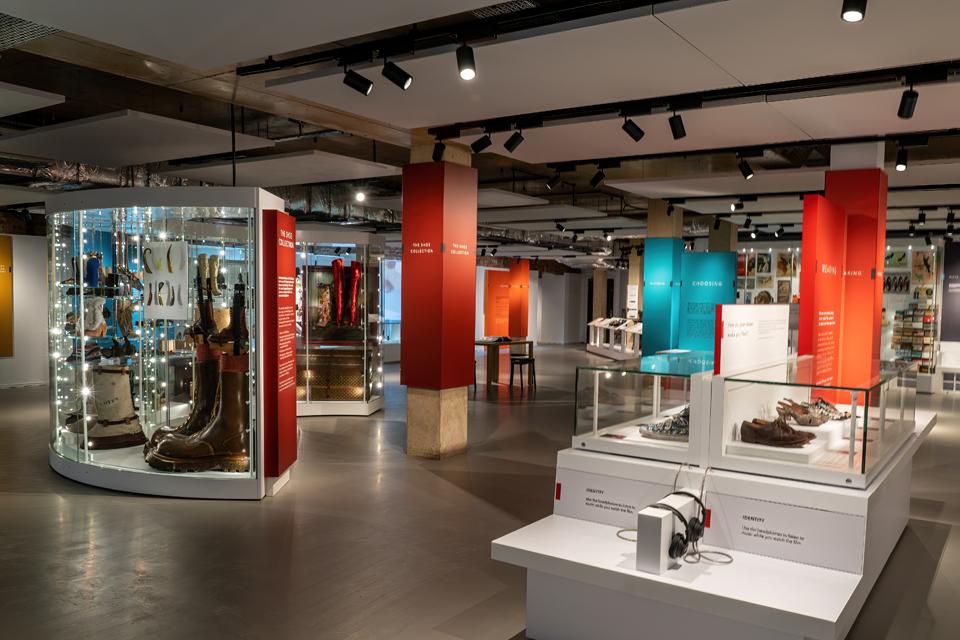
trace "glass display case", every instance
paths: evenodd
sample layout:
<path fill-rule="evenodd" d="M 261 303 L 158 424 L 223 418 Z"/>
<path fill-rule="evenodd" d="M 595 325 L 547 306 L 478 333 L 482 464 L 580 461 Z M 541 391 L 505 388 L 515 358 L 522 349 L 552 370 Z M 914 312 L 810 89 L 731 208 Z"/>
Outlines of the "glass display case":
<path fill-rule="evenodd" d="M 713 368 L 713 355 L 704 351 L 653 355 L 609 366 L 581 366 L 576 369 L 576 406 L 573 447 L 577 449 L 697 465 L 704 464 L 707 451 L 707 431 L 709 400 L 709 383 Z"/>
<path fill-rule="evenodd" d="M 169 188 L 101 190 L 58 196 L 48 201 L 51 465 L 62 474 L 92 484 L 134 492 L 203 497 L 262 498 L 257 375 L 257 213 L 265 206 L 282 211 L 283 201 L 257 189 Z"/>
<path fill-rule="evenodd" d="M 781 363 L 717 379 L 712 412 L 710 463 L 712 467 L 865 489 L 886 463 L 916 430 L 916 385 L 897 384 L 897 380 L 917 376 L 917 364 L 875 363 L 871 377 L 856 384 L 824 384 L 819 382 L 817 358 L 805 356 Z"/>
<path fill-rule="evenodd" d="M 344 232 L 332 227 L 306 225 L 298 229 L 297 240 L 297 398 L 298 415 L 370 415 L 383 407 L 383 379 L 381 297 L 381 266 L 383 259 L 383 244 L 375 235 L 356 232 Z"/>

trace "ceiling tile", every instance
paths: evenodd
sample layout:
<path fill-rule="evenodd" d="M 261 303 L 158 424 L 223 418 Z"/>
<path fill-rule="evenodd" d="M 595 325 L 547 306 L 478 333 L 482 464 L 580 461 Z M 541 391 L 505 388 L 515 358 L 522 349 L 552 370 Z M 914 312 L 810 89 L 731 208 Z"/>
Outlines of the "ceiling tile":
<path fill-rule="evenodd" d="M 393 166 L 326 152 L 312 150 L 249 158 L 237 161 L 237 186 L 280 186 L 364 179 L 401 174 L 401 168 Z M 232 164 L 228 161 L 198 165 L 185 165 L 164 170 L 161 174 L 220 184 L 230 184 L 232 180 Z"/>
<path fill-rule="evenodd" d="M 64 96 L 21 86 L 0 82 L 0 117 L 4 117 L 54 105 L 61 104 L 65 101 Z"/>
<path fill-rule="evenodd" d="M 0 137 L 0 151 L 35 157 L 88 163 L 108 167 L 119 167 L 229 152 L 231 148 L 231 132 L 229 131 L 135 111 L 127 110 L 38 128 Z M 271 147 L 274 143 L 264 138 L 237 133 L 236 144 L 238 150 Z"/>
<path fill-rule="evenodd" d="M 491 0 L 352 0 L 348 2 L 333 0 L 273 0 L 269 2 L 238 2 L 234 0 L 167 0 L 152 3 L 123 0 L 85 0 L 81 2 L 40 2 L 36 0 L 4 0 L 1 7 L 4 13 L 113 45 L 198 69 L 218 67 L 319 45 L 487 6 Z"/>
<path fill-rule="evenodd" d="M 306 79 L 287 78 L 283 84 L 267 83 L 275 90 L 402 127 L 413 128 L 606 102 L 676 94 L 735 85 L 736 81 L 651 15 L 521 39 L 475 47 L 477 78 L 469 83 L 459 79 L 453 53 L 421 57 L 400 63 L 414 78 L 412 87 L 405 93 L 382 78 L 378 67 L 363 71 L 376 85 L 368 97 L 344 86 L 340 74 Z"/>

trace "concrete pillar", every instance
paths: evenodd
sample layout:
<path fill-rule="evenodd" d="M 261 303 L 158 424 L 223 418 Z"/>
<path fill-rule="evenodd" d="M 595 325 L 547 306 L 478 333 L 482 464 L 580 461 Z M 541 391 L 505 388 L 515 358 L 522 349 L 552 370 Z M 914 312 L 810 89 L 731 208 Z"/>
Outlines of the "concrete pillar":
<path fill-rule="evenodd" d="M 606 317 L 607 297 L 607 286 L 608 272 L 606 268 L 595 267 L 593 270 L 593 283 L 591 313 L 591 320 L 601 317 Z"/>
<path fill-rule="evenodd" d="M 442 162 L 432 161 L 433 145 L 415 146 L 411 151 L 412 164 L 404 168 L 402 306 L 401 383 L 407 385 L 407 455 L 429 458 L 442 458 L 466 452 L 468 440 L 467 409 L 467 387 L 474 381 L 474 320 L 475 316 L 477 182 L 476 171 L 470 167 L 470 156 L 461 145 L 447 144 Z"/>
<path fill-rule="evenodd" d="M 680 238 L 683 234 L 683 211 L 679 206 L 669 205 L 666 201 L 652 199 L 648 201 L 647 238 Z"/>
<path fill-rule="evenodd" d="M 739 226 L 734 223 L 725 220 L 721 220 L 718 230 L 711 223 L 708 241 L 708 251 L 713 252 L 736 252 L 738 249 L 738 234 Z"/>

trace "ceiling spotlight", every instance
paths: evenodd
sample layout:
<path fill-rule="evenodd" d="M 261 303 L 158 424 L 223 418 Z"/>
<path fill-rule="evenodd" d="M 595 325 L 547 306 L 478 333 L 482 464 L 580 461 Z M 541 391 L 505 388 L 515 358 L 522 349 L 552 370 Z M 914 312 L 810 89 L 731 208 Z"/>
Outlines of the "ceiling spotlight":
<path fill-rule="evenodd" d="M 905 148 L 900 148 L 897 153 L 895 167 L 896 171 L 903 172 L 907 170 L 908 164 L 908 150 Z"/>
<path fill-rule="evenodd" d="M 743 225 L 745 229 L 751 228 L 750 227 L 752 223 L 752 219 L 748 216 L 745 221 L 744 225 Z"/>
<path fill-rule="evenodd" d="M 630 118 L 625 118 L 622 128 L 635 142 L 639 142 L 645 135 L 644 130 L 640 127 Z"/>
<path fill-rule="evenodd" d="M 681 116 L 674 111 L 674 115 L 670 117 L 668 121 L 674 140 L 679 140 L 686 137 L 686 133 L 683 121 Z"/>
<path fill-rule="evenodd" d="M 949 237 L 952 237 L 954 233 L 955 229 L 954 224 L 950 223 L 952 224 L 948 224 L 946 232 Z"/>
<path fill-rule="evenodd" d="M 556 226 L 556 228 L 559 232 L 563 233 L 566 231 L 566 227 L 560 222 L 557 222 L 555 226 Z"/>
<path fill-rule="evenodd" d="M 604 236 L 604 239 L 608 242 L 612 241 L 613 237 L 611 232 L 607 232 Z"/>
<path fill-rule="evenodd" d="M 756 231 L 751 231 L 750 234 L 751 239 L 756 239 L 757 235 Z"/>
<path fill-rule="evenodd" d="M 926 244 L 933 248 L 933 241 L 931 235 L 927 234 L 925 237 L 925 240 Z"/>
<path fill-rule="evenodd" d="M 919 95 L 912 87 L 904 91 L 902 95 L 898 111 L 898 117 L 902 119 L 909 119 L 913 117 L 917 103 Z"/>
<path fill-rule="evenodd" d="M 481 251 L 481 256 L 484 257 L 485 257 L 487 253 L 487 249 L 486 248 L 482 248 Z"/>
<path fill-rule="evenodd" d="M 476 140 L 471 144 L 471 148 L 474 153 L 479 153 L 483 151 L 489 147 L 493 144 L 490 134 L 486 134 Z"/>
<path fill-rule="evenodd" d="M 578 241 L 579 237 L 579 235 L 575 232 L 574 231 L 572 238 L 572 242 L 576 243 Z"/>
<path fill-rule="evenodd" d="M 495 247 L 491 250 L 490 255 L 492 256 L 496 256 L 498 249 L 499 248 Z"/>
<path fill-rule="evenodd" d="M 598 169 L 590 181 L 590 185 L 594 188 L 596 188 L 606 179 L 606 175 L 602 169 Z"/>
<path fill-rule="evenodd" d="M 473 80 L 476 76 L 476 67 L 473 50 L 470 46 L 464 43 L 456 51 L 456 55 L 460 78 L 464 80 Z"/>
<path fill-rule="evenodd" d="M 668 204 L 667 208 L 666 209 L 666 214 L 669 218 L 674 212 L 675 208 L 673 204 Z"/>
<path fill-rule="evenodd" d="M 955 222 L 955 214 L 954 210 L 950 209 L 951 210 L 948 210 L 946 221 L 951 224 Z"/>
<path fill-rule="evenodd" d="M 546 188 L 551 191 L 555 189 L 562 184 L 562 178 L 558 172 L 548 180 L 546 184 Z"/>
<path fill-rule="evenodd" d="M 773 233 L 775 238 L 779 238 L 780 234 L 782 228 L 780 229 L 775 229 Z"/>
<path fill-rule="evenodd" d="M 849 23 L 856 23 L 861 21 L 864 19 L 866 10 L 867 0 L 843 0 L 842 7 L 842 19 Z"/>
<path fill-rule="evenodd" d="M 369 95 L 374 87 L 373 82 L 355 71 L 347 69 L 344 74 L 343 83 L 351 88 L 364 95 Z"/>
<path fill-rule="evenodd" d="M 926 219 L 926 214 L 924 211 L 920 211 L 918 215 L 918 222 L 921 227 L 925 225 Z"/>
<path fill-rule="evenodd" d="M 743 176 L 746 180 L 750 180 L 754 177 L 754 173 L 751 166 L 746 159 L 741 159 L 738 165 L 740 171 Z"/>
<path fill-rule="evenodd" d="M 385 61 L 382 71 L 382 75 L 398 87 L 405 91 L 411 87 L 413 79 L 412 76 L 394 63 L 389 61 Z"/>
<path fill-rule="evenodd" d="M 916 229 L 915 224 L 911 223 L 908 228 L 908 229 L 909 234 L 912 238 L 915 234 Z"/>
<path fill-rule="evenodd" d="M 366 196 L 365 192 L 361 191 L 357 191 L 355 194 L 355 200 L 358 202 L 364 202 L 366 198 Z"/>
<path fill-rule="evenodd" d="M 713 229 L 715 230 L 719 230 L 721 225 L 721 220 L 719 216 L 716 216 L 714 222 Z"/>
<path fill-rule="evenodd" d="M 743 210 L 745 205 L 742 201 L 739 201 L 731 203 L 730 208 L 731 212 L 735 212 L 741 210 Z"/>
<path fill-rule="evenodd" d="M 512 134 L 504 144 L 505 149 L 509 152 L 512 153 L 521 145 L 524 140 L 522 133 L 518 130 Z"/>
<path fill-rule="evenodd" d="M 443 160 L 444 153 L 447 146 L 441 141 L 437 141 L 434 146 L 432 156 L 433 162 L 439 162 Z"/>

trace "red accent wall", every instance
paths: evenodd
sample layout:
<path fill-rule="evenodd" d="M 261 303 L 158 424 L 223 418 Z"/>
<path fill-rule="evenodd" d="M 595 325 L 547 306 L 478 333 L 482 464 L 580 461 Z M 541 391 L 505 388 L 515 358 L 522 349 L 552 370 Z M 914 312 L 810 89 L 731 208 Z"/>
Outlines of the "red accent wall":
<path fill-rule="evenodd" d="M 474 379 L 474 344 L 476 292 L 477 171 L 471 168 L 444 162 L 407 165 L 403 172 L 403 216 L 402 237 L 403 247 L 401 341 L 401 384 L 417 388 L 444 389 L 469 386 Z"/>
<path fill-rule="evenodd" d="M 817 383 L 824 384 L 836 383 L 838 378 L 843 304 L 843 276 L 846 247 L 846 216 L 843 209 L 822 196 L 806 195 L 804 201 L 800 286 L 800 320 L 798 342 L 799 355 L 815 355 L 817 368 L 814 378 Z"/>
<path fill-rule="evenodd" d="M 258 384 L 264 403 L 264 424 L 260 425 L 264 435 L 264 473 L 266 477 L 280 477 L 297 459 L 296 406 L 296 354 L 295 219 L 283 211 L 265 210 L 262 217 L 261 241 L 262 271 L 259 283 L 262 323 L 262 349 L 264 365 Z"/>
<path fill-rule="evenodd" d="M 512 300 L 511 283 L 511 273 L 503 271 L 494 271 L 490 270 L 485 272 L 484 303 L 484 336 L 512 336 L 510 328 L 512 318 L 511 307 Z"/>

